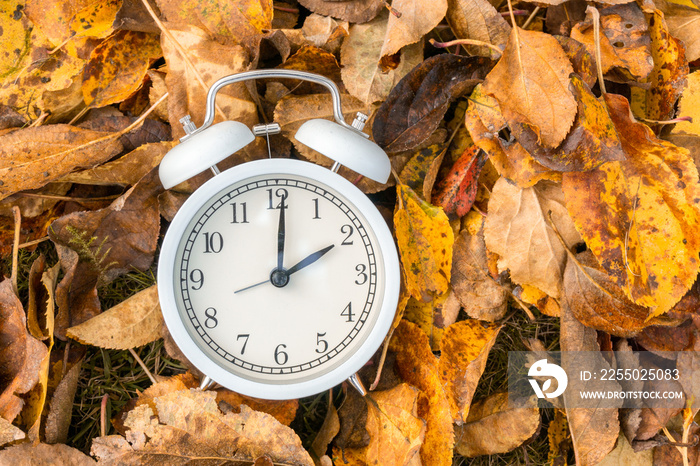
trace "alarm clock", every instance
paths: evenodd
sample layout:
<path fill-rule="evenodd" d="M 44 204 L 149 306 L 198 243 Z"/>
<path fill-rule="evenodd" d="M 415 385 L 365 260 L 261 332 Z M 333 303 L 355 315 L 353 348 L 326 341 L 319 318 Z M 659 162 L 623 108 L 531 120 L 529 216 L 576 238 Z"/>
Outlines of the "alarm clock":
<path fill-rule="evenodd" d="M 209 168 L 216 174 L 187 199 L 168 227 L 160 252 L 157 277 L 160 306 L 169 332 L 187 359 L 205 375 L 202 388 L 213 382 L 242 394 L 265 399 L 289 399 L 318 394 L 348 379 L 364 396 L 366 392 L 355 374 L 373 356 L 387 334 L 394 317 L 399 296 L 400 280 L 399 262 L 393 236 L 374 204 L 355 186 L 337 173 L 341 165 L 383 184 L 392 171 L 387 155 L 361 131 L 367 116 L 360 114 L 351 125 L 344 121 L 339 91 L 333 81 L 315 74 L 291 70 L 259 70 L 223 77 L 208 91 L 204 124 L 197 129 L 188 116 L 181 120 L 187 136 L 163 158 L 158 172 L 166 190 Z M 220 172 L 216 164 L 253 141 L 255 137 L 280 132 L 277 123 L 249 128 L 236 120 L 213 124 L 216 93 L 224 86 L 243 81 L 262 78 L 291 78 L 323 84 L 332 94 L 334 121 L 315 119 L 304 122 L 295 135 L 296 140 L 336 161 L 331 169 L 301 160 L 271 157 L 237 165 Z"/>

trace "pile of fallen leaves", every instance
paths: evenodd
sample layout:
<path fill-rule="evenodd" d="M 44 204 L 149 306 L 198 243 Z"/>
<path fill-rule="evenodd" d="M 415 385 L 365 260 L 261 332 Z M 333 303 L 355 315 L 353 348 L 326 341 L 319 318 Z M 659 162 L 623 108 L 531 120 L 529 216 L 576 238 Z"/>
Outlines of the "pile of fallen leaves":
<path fill-rule="evenodd" d="M 582 0 L 505 3 L 500 0 L 286 0 L 3 0 L 0 9 L 0 253 L 10 265 L 0 289 L 0 464 L 50 462 L 145 464 L 231 461 L 237 464 L 405 464 L 450 465 L 456 456 L 473 457 L 508 452 L 533 439 L 543 429 L 540 408 L 511 409 L 503 392 L 472 399 L 504 322 L 517 311 L 532 320 L 561 319 L 560 348 L 547 348 L 537 339 L 525 342 L 531 350 L 678 351 L 686 365 L 698 348 L 700 221 L 700 71 L 691 72 L 700 55 L 698 0 L 608 0 L 589 5 Z M 393 225 L 403 267 L 403 290 L 394 326 L 382 350 L 361 375 L 373 389 L 365 399 L 348 389 L 338 407 L 332 404 L 312 444 L 305 449 L 291 424 L 299 401 L 271 402 L 241 397 L 227 390 L 199 391 L 197 370 L 157 380 L 114 418 L 92 442 L 90 456 L 66 445 L 73 398 L 87 346 L 128 351 L 164 337 L 169 354 L 181 359 L 164 329 L 154 285 L 105 310 L 101 303 L 102 289 L 128 272 L 154 270 L 161 234 L 183 201 L 210 175 L 200 175 L 166 192 L 157 178 L 157 164 L 184 133 L 178 120 L 187 114 L 201 124 L 207 88 L 219 77 L 266 67 L 317 72 L 335 81 L 343 93 L 344 112 L 367 112 L 372 138 L 390 155 L 394 176 L 387 187 L 345 171 L 340 172 L 375 199 Z M 699 406 L 687 385 L 685 409 L 561 409 L 546 423 L 550 464 L 689 464 L 700 462 L 695 419 Z M 268 142 L 276 157 L 298 157 L 329 166 L 331 161 L 294 141 L 293 133 L 306 119 L 332 116 L 331 97 L 317 86 L 283 79 L 229 86 L 218 95 L 215 118 L 254 123 L 277 121 L 284 131 Z M 259 140 L 228 159 L 221 168 L 268 156 L 267 140 Z M 44 250 L 19 281 L 18 251 Z"/>

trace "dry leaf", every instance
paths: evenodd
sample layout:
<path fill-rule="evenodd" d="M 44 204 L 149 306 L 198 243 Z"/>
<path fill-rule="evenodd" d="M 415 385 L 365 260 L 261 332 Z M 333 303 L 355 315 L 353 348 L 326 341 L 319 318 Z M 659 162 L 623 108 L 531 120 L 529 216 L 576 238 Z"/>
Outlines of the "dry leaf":
<path fill-rule="evenodd" d="M 453 32 L 458 39 L 470 39 L 492 44 L 501 48 L 505 47 L 511 28 L 500 13 L 486 0 L 448 0 L 448 6 L 446 18 Z M 477 55 L 497 59 L 501 56 L 488 47 L 467 45 L 466 50 L 472 55 Z"/>
<path fill-rule="evenodd" d="M 670 3 L 660 6 L 666 15 L 666 20 L 671 36 L 678 39 L 684 44 L 687 61 L 692 62 L 700 58 L 700 37 L 698 33 L 697 23 L 700 19 L 700 11 L 695 4 L 692 8 L 688 4 Z M 667 9 L 663 7 L 667 5 L 671 7 Z"/>
<path fill-rule="evenodd" d="M 535 434 L 540 424 L 540 415 L 539 410 L 532 401 L 532 407 L 516 408 L 508 408 L 508 393 L 496 393 L 483 400 L 476 402 L 472 405 L 467 419 L 464 425 L 457 427 L 455 432 L 456 438 L 455 450 L 461 455 L 467 457 L 474 457 L 508 452 L 518 447 Z"/>
<path fill-rule="evenodd" d="M 38 444 L 25 443 L 18 445 L 12 446 L 0 452 L 0 463 L 16 466 L 28 466 L 45 465 L 68 466 L 93 466 L 97 464 L 94 460 L 79 450 L 75 448 L 62 444 L 51 445 L 42 443 Z"/>
<path fill-rule="evenodd" d="M 147 405 L 138 406 L 128 414 L 125 424 L 129 429 L 126 439 L 117 435 L 95 438 L 90 452 L 103 464 L 155 464 L 185 459 L 195 461 L 204 459 L 235 462 L 239 461 L 252 463 L 261 457 L 267 456 L 273 461 L 294 465 L 313 465 L 311 458 L 302 448 L 300 440 L 292 430 L 276 421 L 272 416 L 254 411 L 243 405 L 239 414 L 230 413 L 225 415 L 217 408 L 214 393 L 197 390 L 182 390 L 155 398 L 156 411 Z"/>
<path fill-rule="evenodd" d="M 490 160 L 500 175 L 512 180 L 519 186 L 526 188 L 532 186 L 542 179 L 556 180 L 560 175 L 541 165 L 515 140 L 505 140 L 500 137 L 501 133 L 506 127 L 506 123 L 501 113 L 497 100 L 483 93 L 482 85 L 478 85 L 474 90 L 469 99 L 469 104 L 465 117 L 465 124 L 474 143 L 488 155 Z"/>
<path fill-rule="evenodd" d="M 399 178 L 402 183 L 408 186 L 423 198 L 429 200 L 435 178 L 442 163 L 445 153 L 445 145 L 441 143 L 439 144 L 433 144 L 425 148 L 418 150 L 414 154 L 408 161 L 400 172 Z"/>
<path fill-rule="evenodd" d="M 678 106 L 679 107 L 678 118 L 686 117 L 690 117 L 693 121 L 682 121 L 674 125 L 672 132 L 674 134 L 685 135 L 683 134 L 700 136 L 700 70 L 688 74 L 686 85 L 680 98 Z"/>
<path fill-rule="evenodd" d="M 477 192 L 479 175 L 486 161 L 485 153 L 473 145 L 468 148 L 454 164 L 446 176 L 441 181 L 436 188 L 437 192 L 432 198 L 433 204 L 441 206 L 447 214 L 455 214 L 461 218 L 468 213 L 475 201 Z"/>
<path fill-rule="evenodd" d="M 459 425 L 467 421 L 473 396 L 480 378 L 485 368 L 488 355 L 497 337 L 501 327 L 494 324 L 483 324 L 479 320 L 470 319 L 457 322 L 446 328 L 444 334 L 441 345 L 441 354 L 438 367 L 440 379 L 446 392 L 454 422 Z"/>
<path fill-rule="evenodd" d="M 569 425 L 577 465 L 582 466 L 596 465 L 614 448 L 620 429 L 618 418 L 618 408 L 566 408 L 566 415 Z M 576 318 L 563 306 L 561 314 L 561 352 L 578 352 L 582 351 L 599 352 L 596 331 L 586 327 L 575 319 Z M 563 395 L 566 405 L 571 403 L 566 403 L 566 397 L 581 390 L 596 390 L 595 381 L 584 382 L 572 376 Z M 610 366 L 600 354 L 595 360 L 595 368 L 604 368 L 611 371 Z M 567 363 L 563 357 L 562 362 Z"/>
<path fill-rule="evenodd" d="M 162 337 L 161 332 L 163 321 L 158 298 L 157 286 L 154 285 L 133 295 L 106 311 L 78 325 L 67 329 L 67 336 L 84 344 L 111 349 L 126 349 L 135 348 L 151 342 Z"/>
<path fill-rule="evenodd" d="M 327 412 L 324 421 L 315 437 L 311 446 L 311 450 L 316 457 L 320 458 L 325 455 L 331 442 L 338 434 L 340 430 L 340 423 L 339 416 L 334 404 L 330 401 L 329 403 Z"/>
<path fill-rule="evenodd" d="M 629 105 L 623 97 L 607 93 L 606 102 L 628 160 L 621 162 L 609 162 L 590 172 L 565 174 L 563 185 L 568 210 L 587 245 L 601 265 L 632 301 L 639 305 L 652 308 L 652 316 L 660 315 L 673 307 L 691 287 L 697 275 L 699 267 L 700 238 L 697 234 L 700 220 L 700 195 L 697 170 L 686 150 L 656 138 L 648 127 L 630 119 Z"/>
<path fill-rule="evenodd" d="M 117 31 L 92 51 L 90 58 L 83 71 L 83 77 L 82 90 L 85 103 L 88 107 L 101 107 L 122 101 L 134 93 L 142 84 L 147 71 L 153 61 L 162 56 L 158 36 L 141 32 Z"/>
<path fill-rule="evenodd" d="M 329 16 L 353 23 L 365 23 L 375 18 L 379 12 L 384 9 L 384 0 L 360 0 L 338 1 L 314 0 L 301 0 L 298 2 L 310 10 L 320 15 Z"/>
<path fill-rule="evenodd" d="M 109 133 L 85 130 L 66 125 L 51 125 L 32 128 L 21 129 L 0 137 L 0 199 L 22 190 L 38 188 L 67 174 L 76 169 L 96 166 L 122 151 L 122 144 Z"/>
<path fill-rule="evenodd" d="M 404 185 L 397 185 L 397 192 L 399 199 L 394 215 L 394 221 L 401 260 L 406 275 L 408 292 L 415 298 L 427 302 L 435 296 L 445 293 L 449 284 L 452 261 L 452 247 L 454 240 L 453 232 L 447 217 L 441 208 L 433 206 L 419 198 L 411 189 Z"/>
<path fill-rule="evenodd" d="M 411 149 L 427 139 L 438 127 L 452 101 L 473 89 L 484 76 L 490 64 L 489 60 L 478 57 L 463 57 L 452 54 L 441 54 L 427 59 L 411 70 L 392 90 L 377 112 L 372 128 L 375 141 L 388 152 L 397 152 Z"/>
<path fill-rule="evenodd" d="M 511 127 L 518 123 L 529 124 L 538 136 L 538 141 L 545 147 L 557 147 L 569 131 L 576 115 L 576 102 L 569 88 L 569 76 L 573 71 L 572 65 L 558 41 L 551 36 L 540 32 L 525 30 L 516 27 L 512 30 L 502 57 L 493 69 L 486 77 L 483 87 L 484 92 L 496 98 L 506 120 Z"/>
<path fill-rule="evenodd" d="M 12 424 L 11 422 L 0 416 L 0 447 L 4 446 L 15 441 L 24 439 L 26 435 L 22 430 Z"/>
<path fill-rule="evenodd" d="M 489 210 L 484 228 L 484 236 L 487 248 L 500 256 L 498 264 L 500 272 L 509 269 L 511 277 L 516 283 L 530 285 L 538 288 L 554 298 L 559 298 L 561 294 L 561 284 L 567 257 L 564 247 L 549 224 L 550 211 L 552 220 L 563 237 L 569 248 L 579 242 L 580 238 L 564 204 L 564 196 L 559 185 L 545 180 L 530 188 L 521 189 L 501 177 L 494 187 L 489 203 Z"/>
<path fill-rule="evenodd" d="M 565 413 L 561 410 L 555 408 L 554 417 L 550 422 L 547 431 L 549 444 L 548 461 L 550 465 L 559 464 L 566 466 L 567 462 L 568 452 L 571 447 L 571 441 L 568 423 Z"/>
<path fill-rule="evenodd" d="M 654 68 L 650 76 L 651 88 L 647 91 L 646 100 L 646 118 L 653 120 L 667 120 L 673 118 L 675 111 L 675 103 L 683 91 L 689 71 L 688 62 L 686 61 L 684 48 L 681 42 L 670 35 L 661 11 L 656 10 L 650 20 L 651 51 L 654 62 Z"/>
<path fill-rule="evenodd" d="M 602 461 L 598 463 L 598 466 L 653 466 L 653 451 L 651 450 L 644 451 L 637 453 L 632 447 L 623 434 L 621 432 L 618 438 L 617 445 L 608 455 L 604 457 Z"/>
<path fill-rule="evenodd" d="M 366 24 L 352 24 L 349 28 L 349 36 L 343 41 L 340 58 L 342 79 L 349 93 L 368 105 L 378 101 L 385 100 L 393 88 L 409 71 L 422 62 L 423 58 L 423 49 L 420 43 L 408 46 L 399 52 L 395 58 L 399 66 L 394 66 L 390 69 L 383 69 L 380 60 L 380 53 L 386 37 L 388 12 L 383 12 L 376 18 Z"/>
<path fill-rule="evenodd" d="M 536 131 L 527 124 L 517 124 L 511 128 L 518 141 L 530 154 L 537 162 L 550 169 L 560 171 L 584 171 L 591 170 L 608 161 L 619 161 L 625 159 L 617 132 L 604 104 L 598 100 L 585 83 L 576 75 L 572 73 L 570 88 L 577 102 L 577 113 L 572 128 L 559 146 L 554 149 L 548 149 L 538 144 Z"/>
<path fill-rule="evenodd" d="M 47 348 L 43 343 L 30 335 L 26 328 L 26 317 L 21 303 L 12 290 L 11 280 L 7 278 L 0 283 L 0 369 L 0 415 L 11 422 L 19 414 L 25 402 L 22 396 L 30 391 L 39 381 L 41 364 L 48 353 Z"/>
<path fill-rule="evenodd" d="M 282 424 L 288 426 L 295 418 L 299 404 L 298 399 L 286 400 L 267 400 L 244 396 L 226 389 L 221 388 L 216 390 L 217 396 L 217 401 L 220 407 L 222 402 L 227 404 L 234 408 L 230 411 L 240 413 L 240 405 L 245 405 L 254 410 L 271 415 Z"/>
<path fill-rule="evenodd" d="M 633 336 L 643 328 L 651 324 L 647 322 L 648 310 L 629 301 L 624 293 L 600 267 L 589 250 L 577 255 L 575 260 L 568 260 L 564 276 L 562 305 L 567 307 L 572 314 L 582 323 L 588 327 L 604 331 L 613 335 L 625 337 Z"/>
<path fill-rule="evenodd" d="M 410 464 L 417 456 L 422 443 L 426 428 L 426 422 L 418 417 L 418 401 L 421 394 L 419 390 L 404 383 L 389 390 L 373 392 L 366 397 L 367 409 L 366 429 L 369 436 L 369 442 L 365 447 L 352 449 L 348 448 L 343 449 L 341 457 L 352 465 L 375 464 L 394 464 L 401 465 Z M 340 463 L 346 462 L 339 458 Z"/>
<path fill-rule="evenodd" d="M 48 443 L 63 443 L 67 442 L 69 428 L 71 423 L 73 404 L 85 352 L 81 350 L 78 350 L 78 360 L 68 361 L 70 365 L 65 372 L 62 379 L 58 383 L 52 393 L 48 405 L 48 411 L 44 431 L 45 441 Z M 57 365 L 60 372 L 64 372 L 63 360 Z M 71 352 L 68 357 L 75 356 L 77 352 Z"/>
<path fill-rule="evenodd" d="M 503 317 L 507 311 L 508 295 L 506 288 L 499 284 L 489 273 L 489 267 L 483 229 L 483 218 L 477 218 L 478 226 L 474 232 L 464 229 L 456 238 L 453 250 L 452 283 L 455 294 L 468 315 L 473 318 L 492 322 Z"/>
<path fill-rule="evenodd" d="M 426 34 L 439 24 L 447 11 L 447 0 L 433 0 L 429 2 L 417 2 L 413 0 L 394 0 L 391 5 L 393 10 L 398 11 L 400 15 L 393 14 L 389 16 L 385 40 L 380 53 L 381 59 L 395 54 L 406 45 L 417 43 Z"/>
<path fill-rule="evenodd" d="M 391 340 L 390 349 L 396 352 L 396 363 L 398 372 L 403 380 L 422 391 L 428 397 L 427 412 L 418 411 L 419 416 L 427 422 L 427 428 L 421 451 L 421 458 L 424 465 L 447 466 L 452 465 L 453 449 L 454 443 L 452 418 L 448 399 L 439 376 L 438 360 L 431 351 L 427 337 L 417 326 L 403 319 L 396 329 Z"/>

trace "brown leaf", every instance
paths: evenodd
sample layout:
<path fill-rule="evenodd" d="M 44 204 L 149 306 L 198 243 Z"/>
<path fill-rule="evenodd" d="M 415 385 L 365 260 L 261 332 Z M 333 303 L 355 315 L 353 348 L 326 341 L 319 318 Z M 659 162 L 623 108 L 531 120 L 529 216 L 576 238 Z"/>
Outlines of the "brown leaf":
<path fill-rule="evenodd" d="M 445 144 L 434 144 L 416 151 L 400 172 L 399 178 L 402 183 L 408 186 L 417 193 L 424 199 L 430 200 L 430 195 L 434 181 L 445 154 Z"/>
<path fill-rule="evenodd" d="M 12 424 L 11 422 L 0 416 L 0 447 L 16 441 L 24 439 L 26 435 L 22 430 Z"/>
<path fill-rule="evenodd" d="M 507 125 L 501 113 L 497 100 L 483 93 L 482 85 L 478 85 L 474 90 L 469 99 L 469 106 L 465 115 L 465 124 L 475 144 L 486 153 L 499 174 L 513 181 L 519 186 L 525 188 L 532 186 L 542 179 L 559 180 L 561 175 L 539 164 L 516 140 L 509 138 L 505 139 L 501 138 L 501 133 L 507 132 Z"/>
<path fill-rule="evenodd" d="M 426 423 L 418 417 L 418 408 L 420 391 L 404 383 L 389 390 L 373 392 L 366 397 L 367 409 L 366 429 L 369 436 L 369 443 L 365 447 L 353 449 L 347 448 L 342 451 L 342 458 L 353 464 L 410 464 L 418 454 L 426 431 Z"/>
<path fill-rule="evenodd" d="M 72 412 L 74 405 L 73 403 L 78 383 L 85 352 L 84 350 L 71 351 L 67 359 L 68 367 L 63 367 L 63 360 L 54 366 L 61 373 L 66 372 L 52 391 L 48 405 L 48 411 L 44 431 L 45 441 L 48 443 L 67 443 L 69 428 L 71 424 Z M 62 359 L 64 354 L 60 354 Z"/>
<path fill-rule="evenodd" d="M 289 426 L 295 418 L 299 405 L 299 401 L 295 399 L 289 400 L 267 400 L 244 396 L 226 389 L 216 389 L 217 401 L 220 407 L 222 402 L 226 403 L 234 409 L 230 412 L 240 413 L 240 405 L 245 405 L 256 411 L 268 414 L 272 416 L 283 425 Z"/>
<path fill-rule="evenodd" d="M 38 127 L 21 129 L 0 137 L 0 199 L 22 190 L 38 188 L 78 168 L 86 168 L 95 166 L 119 153 L 122 149 L 121 143 L 109 133 L 84 130 L 66 125 L 51 125 Z"/>
<path fill-rule="evenodd" d="M 601 32 L 600 36 L 601 64 L 604 74 L 616 66 L 629 74 L 632 79 L 645 79 L 653 69 L 653 61 L 651 57 L 650 40 L 647 22 L 639 6 L 635 3 L 629 3 L 622 5 L 616 5 L 600 9 Z M 592 24 L 591 14 L 587 12 L 586 21 L 576 25 L 571 32 L 571 38 L 583 43 L 591 55 L 595 56 L 595 39 Z"/>
<path fill-rule="evenodd" d="M 591 89 L 597 81 L 597 73 L 595 60 L 594 56 L 589 53 L 584 45 L 577 41 L 569 37 L 561 36 L 554 36 L 558 41 L 569 58 L 572 64 L 574 71 L 585 84 Z M 565 6 L 573 2 L 568 2 L 561 6 Z"/>
<path fill-rule="evenodd" d="M 117 435 L 95 438 L 90 452 L 105 464 L 147 464 L 162 461 L 166 462 L 185 459 L 196 461 L 206 458 L 210 460 L 252 462 L 264 455 L 275 461 L 296 465 L 313 465 L 311 458 L 302 448 L 300 440 L 292 430 L 276 421 L 272 416 L 254 411 L 243 405 L 239 414 L 230 413 L 225 415 L 217 408 L 214 393 L 197 390 L 182 390 L 155 398 L 156 411 L 147 405 L 138 406 L 130 412 L 125 423 L 130 429 L 127 439 Z"/>
<path fill-rule="evenodd" d="M 12 285 L 9 278 L 0 282 L 0 362 L 0 416 L 11 421 L 15 419 L 22 409 L 24 402 L 21 396 L 29 392 L 39 381 L 41 364 L 48 352 L 47 347 L 40 341 L 30 335 L 26 328 L 26 317 L 21 303 L 12 290 Z"/>
<path fill-rule="evenodd" d="M 700 217 L 700 195 L 697 169 L 685 150 L 656 138 L 648 127 L 630 119 L 629 105 L 623 97 L 607 93 L 606 103 L 627 157 L 624 162 L 609 162 L 590 172 L 564 174 L 563 186 L 567 208 L 588 247 L 606 271 L 633 302 L 652 309 L 652 317 L 670 310 L 685 294 L 695 281 L 699 268 L 700 238 L 697 234 Z"/>
<path fill-rule="evenodd" d="M 108 283 L 116 277 L 133 270 L 147 270 L 152 263 L 159 233 L 160 221 L 157 194 L 163 189 L 154 169 L 140 181 L 106 208 L 87 212 L 77 212 L 61 217 L 52 224 L 50 236 L 57 245 L 65 275 L 57 289 L 57 301 L 59 305 L 56 328 L 57 335 L 64 337 L 66 329 L 79 324 L 95 316 L 100 310 L 96 289 L 98 284 Z"/>
<path fill-rule="evenodd" d="M 161 332 L 163 321 L 158 299 L 157 286 L 154 285 L 129 297 L 108 310 L 78 325 L 67 329 L 66 335 L 84 344 L 111 349 L 120 349 L 124 350 L 141 346 L 162 337 Z"/>
<path fill-rule="evenodd" d="M 90 58 L 83 71 L 83 79 L 82 90 L 85 104 L 89 107 L 103 107 L 124 100 L 136 91 L 142 84 L 147 71 L 153 61 L 162 56 L 158 36 L 141 32 L 117 31 L 92 51 Z"/>
<path fill-rule="evenodd" d="M 651 39 L 651 51 L 654 62 L 654 67 L 650 77 L 651 88 L 647 91 L 646 108 L 646 118 L 653 120 L 669 120 L 675 115 L 675 103 L 685 87 L 689 70 L 683 45 L 679 40 L 671 36 L 664 20 L 664 15 L 657 9 L 650 20 L 649 30 Z"/>
<path fill-rule="evenodd" d="M 365 23 L 375 18 L 379 12 L 384 9 L 384 0 L 353 0 L 340 2 L 320 0 L 301 0 L 298 2 L 310 10 L 320 15 L 329 16 L 353 23 Z"/>
<path fill-rule="evenodd" d="M 18 445 L 12 446 L 0 452 L 0 463 L 5 464 L 11 464 L 17 466 L 53 465 L 62 466 L 93 466 L 97 463 L 91 458 L 79 450 L 64 444 L 57 444 L 51 445 L 42 443 L 38 444 L 25 443 Z"/>
<path fill-rule="evenodd" d="M 448 6 L 446 18 L 453 32 L 458 39 L 472 39 L 492 44 L 504 48 L 506 44 L 511 28 L 500 13 L 487 0 L 448 0 Z M 466 45 L 466 49 L 470 54 L 488 57 L 495 59 L 499 58 L 499 54 L 487 47 Z"/>
<path fill-rule="evenodd" d="M 577 465 L 584 466 L 597 464 L 613 449 L 620 429 L 618 418 L 618 410 L 614 408 L 578 408 L 566 408 L 566 414 L 568 421 Z M 572 313 L 564 307 L 561 313 L 561 351 L 566 352 L 579 352 L 583 351 L 596 352 L 600 351 L 597 341 L 596 331 L 586 327 L 575 319 Z M 572 376 L 563 395 L 565 402 L 567 397 L 581 389 L 588 390 L 594 389 L 594 383 L 582 381 Z M 609 365 L 600 354 L 595 360 L 596 367 L 606 368 L 611 370 Z"/>
<path fill-rule="evenodd" d="M 464 228 L 456 238 L 453 250 L 452 286 L 456 295 L 467 314 L 473 318 L 492 322 L 503 317 L 507 311 L 508 297 L 506 289 L 490 276 L 483 230 L 483 219 L 475 217 L 475 221 L 469 223 L 475 224 L 474 228 Z"/>
<path fill-rule="evenodd" d="M 485 368 L 489 353 L 497 337 L 501 327 L 494 324 L 483 324 L 479 320 L 469 319 L 454 323 L 445 329 L 441 345 L 441 354 L 438 367 L 440 379 L 447 394 L 454 422 L 459 425 L 467 421 L 473 396 L 480 378 Z"/>
<path fill-rule="evenodd" d="M 469 415 L 464 425 L 457 427 L 455 433 L 457 440 L 455 446 L 456 451 L 461 455 L 467 457 L 474 457 L 508 452 L 518 447 L 535 434 L 540 424 L 540 413 L 534 402 L 531 407 L 508 409 L 508 393 L 496 393 L 484 399 L 474 403 L 469 411 Z"/>
<path fill-rule="evenodd" d="M 470 146 L 454 164 L 446 176 L 441 181 L 437 187 L 437 191 L 432 200 L 433 204 L 443 207 L 446 213 L 462 217 L 466 215 L 474 204 L 477 192 L 479 175 L 486 161 L 485 153 L 476 146 Z"/>
<path fill-rule="evenodd" d="M 318 74 L 326 77 L 330 79 L 341 87 L 341 92 L 344 91 L 342 83 L 340 66 L 337 61 L 334 55 L 327 51 L 312 45 L 304 45 L 277 68 L 303 71 Z M 314 93 L 325 93 L 325 87 L 307 82 L 301 82 L 297 80 L 282 80 L 283 84 L 301 94 Z"/>
<path fill-rule="evenodd" d="M 325 455 L 331 442 L 338 434 L 340 430 L 340 423 L 339 416 L 334 404 L 330 401 L 329 403 L 327 412 L 323 422 L 316 435 L 311 446 L 311 450 L 316 457 L 320 458 Z"/>
<path fill-rule="evenodd" d="M 512 127 L 517 123 L 528 123 L 536 133 L 541 144 L 545 147 L 556 147 L 568 133 L 576 114 L 576 102 L 569 88 L 569 76 L 573 71 L 572 65 L 561 46 L 553 37 L 543 33 L 516 28 L 511 31 L 506 47 L 500 60 L 487 76 L 483 86 L 484 92 L 495 97 L 508 124 Z"/>
<path fill-rule="evenodd" d="M 561 295 L 561 285 L 567 258 L 566 251 L 548 222 L 549 215 L 570 248 L 581 240 L 564 205 L 564 197 L 559 185 L 545 180 L 530 188 L 522 189 L 501 178 L 494 187 L 489 203 L 489 210 L 484 228 L 484 237 L 487 248 L 500 256 L 498 264 L 500 272 L 509 269 L 511 277 L 516 283 L 531 285 L 558 299 Z"/>
<path fill-rule="evenodd" d="M 373 124 L 373 135 L 377 143 L 389 152 L 396 152 L 413 148 L 428 138 L 440 124 L 451 102 L 465 93 L 469 93 L 484 76 L 490 64 L 489 60 L 478 57 L 469 58 L 451 54 L 441 54 L 425 60 L 404 77 L 393 89 L 378 111 Z"/>
<path fill-rule="evenodd" d="M 257 50 L 263 31 L 272 28 L 273 11 L 272 0 L 236 0 L 232 1 L 210 0 L 189 1 L 185 0 L 158 0 L 157 5 L 169 22 L 185 24 L 197 24 L 206 32 L 208 36 L 217 38 L 224 45 L 239 44 L 245 46 L 250 56 Z M 222 52 L 220 48 L 211 49 L 212 53 Z M 181 42 L 181 43 L 187 51 L 187 45 Z"/>
<path fill-rule="evenodd" d="M 405 46 L 417 42 L 441 22 L 447 11 L 447 0 L 434 0 L 430 2 L 418 2 L 411 0 L 394 0 L 391 5 L 393 10 L 398 11 L 400 15 L 393 14 L 389 16 L 387 27 L 386 38 L 380 53 L 381 58 L 393 55 Z"/>
<path fill-rule="evenodd" d="M 390 350 L 395 351 L 397 368 L 400 375 L 403 380 L 422 391 L 428 398 L 426 411 L 419 411 L 419 416 L 426 420 L 427 428 L 421 451 L 421 458 L 424 464 L 439 466 L 452 464 L 453 448 L 454 444 L 452 418 L 448 399 L 439 376 L 438 360 L 431 351 L 427 337 L 417 326 L 406 321 L 402 320 L 396 329 L 391 341 Z"/>
<path fill-rule="evenodd" d="M 419 198 L 411 189 L 404 185 L 397 185 L 397 193 L 399 200 L 394 215 L 394 222 L 402 265 L 406 275 L 408 292 L 416 299 L 427 302 L 434 296 L 444 294 L 449 285 L 452 258 L 453 232 L 447 217 L 441 208 L 433 206 Z"/>
<path fill-rule="evenodd" d="M 587 251 L 578 255 L 576 260 L 568 260 L 564 276 L 562 305 L 567 306 L 570 311 L 580 322 L 589 327 L 604 331 L 613 335 L 625 337 L 633 336 L 642 329 L 652 323 L 647 321 L 648 309 L 634 304 L 627 299 L 622 289 L 617 286 L 609 275 L 602 270 L 591 253 Z"/>
<path fill-rule="evenodd" d="M 185 115 L 190 115 L 197 126 L 201 125 L 204 119 L 206 95 L 208 88 L 219 78 L 247 70 L 249 63 L 248 55 L 243 47 L 236 45 L 223 45 L 216 42 L 203 30 L 191 25 L 183 24 L 165 24 L 172 35 L 186 51 L 196 70 L 192 70 L 165 34 L 161 36 L 161 45 L 168 68 L 166 83 L 168 91 L 168 112 L 173 130 L 173 138 L 180 138 L 185 134 L 178 119 Z M 239 83 L 225 87 L 217 95 L 215 123 L 224 119 L 240 121 L 250 126 L 258 123 L 256 108 L 244 84 Z M 204 80 L 205 88 L 197 78 L 197 72 Z"/>
<path fill-rule="evenodd" d="M 620 433 L 617 443 L 617 446 L 597 464 L 600 466 L 653 466 L 653 452 L 649 450 L 637 453 L 635 451 L 622 433 Z"/>
<path fill-rule="evenodd" d="M 692 8 L 686 5 L 668 2 L 661 7 L 666 15 L 666 20 L 671 36 L 679 40 L 683 43 L 687 60 L 691 62 L 700 58 L 700 43 L 697 25 L 700 20 L 700 11 L 697 6 Z M 665 8 L 666 5 L 671 6 L 671 8 Z"/>
<path fill-rule="evenodd" d="M 545 148 L 538 144 L 536 131 L 527 124 L 517 124 L 511 127 L 518 141 L 532 156 L 537 162 L 550 169 L 560 171 L 586 171 L 591 170 L 608 161 L 619 161 L 625 159 L 617 132 L 604 104 L 598 100 L 585 83 L 576 75 L 572 74 L 570 88 L 576 100 L 578 109 L 572 128 L 560 145 L 553 149 Z"/>
<path fill-rule="evenodd" d="M 420 43 L 407 46 L 394 57 L 398 60 L 398 65 L 388 69 L 383 69 L 380 62 L 380 53 L 386 37 L 388 12 L 382 12 L 378 17 L 365 24 L 352 24 L 349 28 L 349 35 L 343 42 L 341 49 L 341 75 L 346 88 L 350 94 L 369 105 L 375 102 L 385 100 L 393 88 L 409 71 L 422 62 L 423 58 L 423 49 Z"/>

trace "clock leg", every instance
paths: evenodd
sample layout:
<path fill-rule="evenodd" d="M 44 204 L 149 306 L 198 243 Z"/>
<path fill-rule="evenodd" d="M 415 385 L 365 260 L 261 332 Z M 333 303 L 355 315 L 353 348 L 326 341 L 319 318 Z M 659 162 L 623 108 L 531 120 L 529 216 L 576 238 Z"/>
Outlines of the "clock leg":
<path fill-rule="evenodd" d="M 205 376 L 203 380 L 201 382 L 199 388 L 201 390 L 205 390 L 211 387 L 215 383 L 210 377 L 206 376 Z"/>
<path fill-rule="evenodd" d="M 351 375 L 347 380 L 359 393 L 363 397 L 367 395 L 367 392 L 357 373 Z"/>

